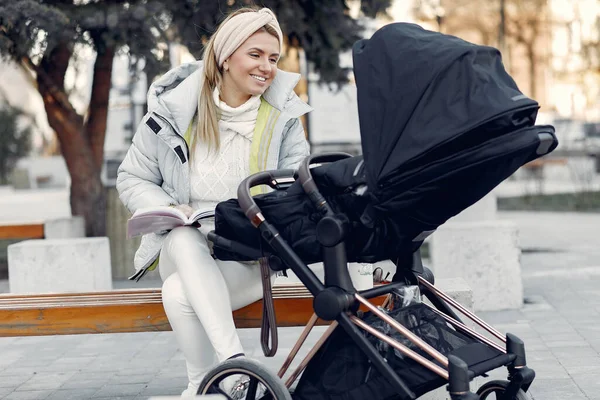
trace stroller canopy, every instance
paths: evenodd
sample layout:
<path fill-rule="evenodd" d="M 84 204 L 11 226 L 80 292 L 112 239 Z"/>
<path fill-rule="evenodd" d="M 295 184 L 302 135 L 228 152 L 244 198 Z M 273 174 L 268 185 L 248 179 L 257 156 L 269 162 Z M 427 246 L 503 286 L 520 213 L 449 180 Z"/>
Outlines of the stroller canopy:
<path fill-rule="evenodd" d="M 532 126 L 539 105 L 521 93 L 514 81 L 504 70 L 499 51 L 491 47 L 476 45 L 455 37 L 425 30 L 417 25 L 405 23 L 394 23 L 381 28 L 371 38 L 358 41 L 353 48 L 354 73 L 358 92 L 358 106 L 362 146 L 367 172 L 369 188 L 373 190 L 404 170 L 419 163 L 427 153 L 497 117 L 529 108 Z"/>

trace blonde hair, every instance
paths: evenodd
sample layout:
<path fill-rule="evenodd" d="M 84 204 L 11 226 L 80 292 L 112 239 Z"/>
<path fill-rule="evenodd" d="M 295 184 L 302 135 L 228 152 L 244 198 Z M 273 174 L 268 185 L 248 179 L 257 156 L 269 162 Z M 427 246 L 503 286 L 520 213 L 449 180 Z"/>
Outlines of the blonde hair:
<path fill-rule="evenodd" d="M 204 74 L 201 91 L 198 100 L 198 106 L 197 110 L 198 118 L 197 128 L 195 134 L 190 143 L 194 143 L 196 139 L 200 140 L 208 145 L 209 150 L 214 149 L 218 151 L 220 147 L 220 134 L 218 126 L 218 117 L 217 107 L 213 98 L 213 93 L 216 87 L 221 91 L 223 80 L 222 70 L 218 64 L 215 53 L 215 39 L 220 29 L 230 20 L 234 17 L 243 13 L 254 12 L 259 11 L 259 8 L 244 7 L 232 12 L 219 26 L 210 38 L 204 48 L 203 54 Z M 275 37 L 279 39 L 277 31 L 271 25 L 265 25 L 256 31 L 263 30 Z M 192 155 L 193 151 L 194 146 L 192 146 Z"/>

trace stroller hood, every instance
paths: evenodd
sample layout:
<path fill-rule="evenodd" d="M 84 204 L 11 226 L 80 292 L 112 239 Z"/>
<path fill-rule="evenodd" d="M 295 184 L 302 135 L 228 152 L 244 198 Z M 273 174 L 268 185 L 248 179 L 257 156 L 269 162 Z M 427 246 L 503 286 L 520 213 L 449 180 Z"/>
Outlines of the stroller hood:
<path fill-rule="evenodd" d="M 423 156 L 485 123 L 504 115 L 509 117 L 518 112 L 518 119 L 528 119 L 527 125 L 533 125 L 539 104 L 522 94 L 513 80 L 504 69 L 499 51 L 490 47 L 476 45 L 455 37 L 425 30 L 417 25 L 405 23 L 394 23 L 381 28 L 371 38 L 358 41 L 353 48 L 354 71 L 358 94 L 358 107 L 363 154 L 367 168 L 367 177 L 370 190 L 375 190 L 407 168 L 428 162 Z"/>

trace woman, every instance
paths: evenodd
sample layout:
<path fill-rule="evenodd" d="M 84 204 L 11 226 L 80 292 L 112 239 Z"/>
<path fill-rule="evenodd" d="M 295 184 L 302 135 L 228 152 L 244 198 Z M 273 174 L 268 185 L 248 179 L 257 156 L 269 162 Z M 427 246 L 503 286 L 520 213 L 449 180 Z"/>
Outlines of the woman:
<path fill-rule="evenodd" d="M 283 43 L 281 30 L 274 14 L 268 9 L 243 8 L 233 13 L 223 21 L 205 47 L 203 61 L 183 65 L 170 71 L 151 86 L 148 97 L 148 111 L 133 139 L 133 143 L 119 169 L 117 187 L 121 199 L 131 212 L 141 207 L 171 205 L 190 215 L 194 209 L 215 205 L 220 201 L 236 197 L 237 185 L 251 173 L 271 169 L 296 168 L 309 151 L 302 126 L 298 118 L 312 109 L 293 93 L 300 75 L 278 71 L 277 65 Z M 244 354 L 232 317 L 232 311 L 262 298 L 260 268 L 254 263 L 223 262 L 212 258 L 205 234 L 214 227 L 204 222 L 202 228 L 181 227 L 162 235 L 156 234 L 145 235 L 135 257 L 136 279 L 157 266 L 163 283 L 162 292 L 164 308 L 186 361 L 189 384 L 183 395 L 195 395 L 203 376 L 215 363 Z"/>

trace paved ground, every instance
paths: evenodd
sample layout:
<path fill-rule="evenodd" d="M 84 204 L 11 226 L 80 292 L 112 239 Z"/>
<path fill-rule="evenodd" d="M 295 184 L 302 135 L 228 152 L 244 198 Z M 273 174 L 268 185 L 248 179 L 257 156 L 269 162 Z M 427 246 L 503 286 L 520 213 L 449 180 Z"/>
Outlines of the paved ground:
<path fill-rule="evenodd" d="M 521 310 L 490 312 L 479 314 L 502 331 L 509 331 L 521 336 L 526 341 L 529 365 L 535 369 L 538 377 L 531 390 L 536 400 L 561 400 L 600 399 L 600 253 L 600 215 L 535 213 L 500 213 L 500 217 L 519 223 L 524 251 L 522 261 L 526 303 Z M 171 332 L 156 333 L 15 338 L 0 338 L 0 399 L 145 399 L 153 395 L 178 395 L 186 384 L 184 362 Z M 276 358 L 264 361 L 275 370 L 299 333 L 299 328 L 280 329 L 280 350 Z M 242 340 L 251 356 L 262 359 L 257 330 L 240 330 Z M 0 291 L 6 291 L 7 282 L 0 282 Z M 501 370 L 492 375 L 502 377 Z M 117 281 L 116 286 L 125 285 Z"/>

